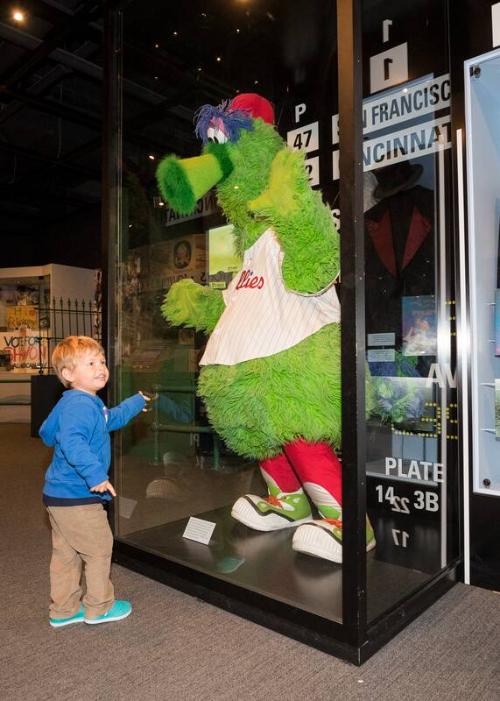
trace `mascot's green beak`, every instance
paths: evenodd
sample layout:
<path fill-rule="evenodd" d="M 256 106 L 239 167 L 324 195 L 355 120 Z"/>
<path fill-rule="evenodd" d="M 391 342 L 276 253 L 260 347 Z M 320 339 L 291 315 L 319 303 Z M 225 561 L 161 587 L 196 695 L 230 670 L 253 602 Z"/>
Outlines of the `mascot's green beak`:
<path fill-rule="evenodd" d="M 173 155 L 168 156 L 160 162 L 156 174 L 159 189 L 167 203 L 177 214 L 190 214 L 194 210 L 197 200 L 232 172 L 233 167 L 223 144 L 211 144 L 205 153 L 199 156 L 185 159 L 179 159 Z"/>

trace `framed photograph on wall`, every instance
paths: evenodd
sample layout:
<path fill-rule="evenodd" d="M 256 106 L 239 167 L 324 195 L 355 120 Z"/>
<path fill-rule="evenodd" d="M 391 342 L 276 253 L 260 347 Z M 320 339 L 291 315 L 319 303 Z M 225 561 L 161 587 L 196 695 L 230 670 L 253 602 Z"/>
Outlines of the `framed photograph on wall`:
<path fill-rule="evenodd" d="M 437 352 L 437 327 L 436 304 L 435 295 L 422 295 L 402 297 L 402 323 L 403 345 L 403 354 L 407 356 L 434 356 Z"/>

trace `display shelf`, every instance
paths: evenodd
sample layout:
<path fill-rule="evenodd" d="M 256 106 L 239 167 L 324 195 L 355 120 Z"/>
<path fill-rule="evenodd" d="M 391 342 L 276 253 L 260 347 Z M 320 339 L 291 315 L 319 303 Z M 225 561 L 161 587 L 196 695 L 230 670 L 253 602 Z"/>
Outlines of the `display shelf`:
<path fill-rule="evenodd" d="M 296 607 L 337 623 L 342 623 L 342 567 L 318 558 L 312 558 L 294 552 L 288 545 L 293 532 L 258 533 L 233 520 L 227 507 L 197 514 L 197 517 L 217 524 L 214 537 L 208 546 L 194 542 L 182 537 L 186 524 L 186 518 L 154 528 L 128 534 L 126 543 L 181 564 L 188 562 L 197 570 Z M 385 557 L 373 552 L 367 556 L 367 570 L 370 595 L 368 601 L 370 618 L 376 618 L 396 600 L 409 594 L 428 580 L 428 573 L 434 571 L 436 564 L 427 554 L 427 562 L 423 563 L 418 548 L 406 554 L 399 565 L 384 559 L 390 556 L 385 549 Z M 374 520 L 374 527 L 382 539 L 388 542 L 386 536 L 393 524 L 385 523 L 382 515 Z M 439 538 L 436 526 L 420 525 L 422 543 Z M 424 564 L 425 570 L 417 569 Z"/>

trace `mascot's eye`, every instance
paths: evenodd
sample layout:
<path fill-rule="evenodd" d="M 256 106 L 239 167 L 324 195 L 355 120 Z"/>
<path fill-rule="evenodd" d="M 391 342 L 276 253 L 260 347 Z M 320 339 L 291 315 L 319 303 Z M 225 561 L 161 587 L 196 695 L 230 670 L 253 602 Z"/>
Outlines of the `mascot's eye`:
<path fill-rule="evenodd" d="M 209 127 L 207 131 L 207 138 L 208 142 L 222 144 L 228 141 L 227 137 L 222 130 L 216 127 Z"/>

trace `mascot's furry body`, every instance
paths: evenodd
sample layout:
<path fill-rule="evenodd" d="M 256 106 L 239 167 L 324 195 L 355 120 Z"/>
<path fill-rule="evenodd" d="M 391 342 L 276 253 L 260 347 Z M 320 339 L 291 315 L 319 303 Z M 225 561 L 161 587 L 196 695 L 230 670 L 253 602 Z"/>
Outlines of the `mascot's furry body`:
<path fill-rule="evenodd" d="M 310 189 L 301 154 L 288 149 L 272 125 L 272 106 L 258 95 L 242 95 L 218 108 L 201 108 L 197 131 L 206 143 L 202 156 L 184 160 L 169 156 L 158 167 L 159 188 L 171 206 L 181 213 L 192 211 L 197 199 L 216 183 L 218 201 L 230 223 L 234 224 L 236 246 L 244 258 L 244 266 L 224 294 L 185 279 L 171 287 L 161 311 L 172 324 L 189 326 L 212 334 L 201 362 L 199 394 L 204 398 L 211 424 L 237 454 L 257 458 L 270 493 L 267 498 L 247 494 L 236 502 L 231 513 L 238 520 L 257 530 L 274 530 L 298 525 L 293 541 L 294 549 L 341 563 L 342 522 L 341 466 L 331 446 L 339 448 L 341 422 L 340 337 L 338 301 L 333 283 L 339 271 L 339 242 L 329 209 L 323 204 L 320 194 Z M 261 313 L 258 295 L 266 293 L 273 302 Z M 313 522 L 307 494 L 324 518 Z M 374 546 L 373 532 L 367 524 L 367 548 Z M 277 340 L 269 332 L 270 324 L 275 324 Z M 290 319 L 290 309 L 297 307 L 296 316 Z M 263 322 L 268 310 L 273 318 Z"/>

